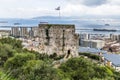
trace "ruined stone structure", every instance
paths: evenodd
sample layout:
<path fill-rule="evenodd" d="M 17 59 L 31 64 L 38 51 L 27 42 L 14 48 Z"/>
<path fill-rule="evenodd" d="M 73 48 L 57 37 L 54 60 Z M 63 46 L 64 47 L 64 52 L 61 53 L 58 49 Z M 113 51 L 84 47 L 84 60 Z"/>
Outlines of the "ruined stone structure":
<path fill-rule="evenodd" d="M 72 54 L 72 56 L 76 56 L 78 55 L 79 43 L 79 35 L 75 33 L 75 27 L 74 25 L 70 25 L 54 24 L 39 24 L 38 31 L 39 37 L 38 35 L 39 39 L 39 43 L 40 41 L 39 46 L 39 51 L 42 53 L 46 53 L 50 55 L 51 54 L 55 53 L 59 55 L 66 54 Z"/>
<path fill-rule="evenodd" d="M 70 25 L 56 24 L 40 24 L 36 27 L 12 27 L 11 30 L 11 35 L 14 37 L 28 38 L 29 39 L 30 37 L 31 41 L 33 39 L 37 40 L 38 45 L 36 46 L 31 47 L 33 48 L 26 47 L 30 49 L 30 50 L 34 50 L 39 52 L 40 53 L 46 53 L 50 55 L 51 54 L 55 53 L 59 55 L 65 54 L 66 56 L 66 54 L 74 56 L 77 56 L 78 55 L 79 43 L 79 35 L 75 33 L 75 27 L 74 25 Z M 36 43 L 32 43 L 35 45 L 36 45 Z"/>

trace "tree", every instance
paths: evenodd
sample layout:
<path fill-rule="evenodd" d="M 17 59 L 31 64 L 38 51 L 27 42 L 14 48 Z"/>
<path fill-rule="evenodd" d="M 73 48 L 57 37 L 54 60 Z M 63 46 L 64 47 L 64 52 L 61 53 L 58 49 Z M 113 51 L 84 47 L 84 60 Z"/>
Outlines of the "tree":
<path fill-rule="evenodd" d="M 95 75 L 97 78 L 105 78 L 110 76 L 114 76 L 113 75 L 112 69 L 111 71 L 108 67 L 102 66 L 98 66 L 94 67 L 94 68 L 96 72 Z"/>
<path fill-rule="evenodd" d="M 1 71 L 0 72 L 0 80 L 15 80 L 17 79 L 13 79 L 11 76 L 11 73 L 9 71 L 5 73 Z"/>
<path fill-rule="evenodd" d="M 19 76 L 19 80 L 22 80 L 20 79 L 25 80 L 60 80 L 60 78 L 57 73 L 57 70 L 53 68 L 52 67 L 50 64 L 46 64 L 44 61 L 40 60 L 31 60 L 27 62 L 26 61 L 26 65 L 25 63 L 23 67 L 22 66 L 22 71 L 23 71 Z"/>
<path fill-rule="evenodd" d="M 76 80 L 80 80 L 78 79 L 84 80 L 88 80 L 94 76 L 94 69 L 92 67 L 92 63 L 91 63 L 87 60 L 86 60 L 83 58 L 71 58 L 73 59 L 69 59 L 66 63 L 63 63 L 60 67 L 61 70 L 62 68 L 62 71 L 71 76 L 71 79 Z"/>
<path fill-rule="evenodd" d="M 8 44 L 12 46 L 14 50 L 16 48 L 21 48 L 21 50 L 23 46 L 22 45 L 22 41 L 18 40 L 8 37 L 9 38 L 4 38 L 0 39 L 0 42 L 3 44 Z"/>
<path fill-rule="evenodd" d="M 26 53 L 20 53 L 22 54 L 17 54 L 13 57 L 8 59 L 6 62 L 4 67 L 7 69 L 11 69 L 9 70 L 13 69 L 16 69 L 22 66 L 26 61 L 33 60 L 35 59 L 35 55 L 34 54 Z"/>
<path fill-rule="evenodd" d="M 13 57 L 8 59 L 4 65 L 4 67 L 6 71 L 9 70 L 12 72 L 13 77 L 15 77 L 19 76 L 18 73 L 19 75 L 22 71 L 21 72 L 21 68 L 27 61 L 31 60 L 35 60 L 35 55 L 34 54 L 26 53 L 20 53 L 22 54 L 17 54 Z"/>
<path fill-rule="evenodd" d="M 96 64 L 87 59 L 81 58 L 71 58 L 73 59 L 69 59 L 66 63 L 63 63 L 60 67 L 60 68 L 65 74 L 69 75 L 71 80 L 91 80 L 96 78 L 100 79 L 104 79 L 105 80 L 109 78 L 107 77 L 112 78 L 114 79 L 112 70 L 104 66 L 99 66 Z"/>
<path fill-rule="evenodd" d="M 0 42 L 0 64 L 3 65 L 7 59 L 13 56 L 13 53 L 12 46 L 11 46 L 7 44 L 1 44 Z"/>

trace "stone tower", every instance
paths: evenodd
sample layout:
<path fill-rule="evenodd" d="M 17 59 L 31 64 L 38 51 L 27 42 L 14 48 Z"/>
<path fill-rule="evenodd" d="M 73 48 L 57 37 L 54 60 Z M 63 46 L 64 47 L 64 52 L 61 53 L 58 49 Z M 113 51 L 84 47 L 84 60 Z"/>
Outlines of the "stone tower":
<path fill-rule="evenodd" d="M 42 53 L 46 53 L 50 55 L 51 54 L 56 53 L 58 55 L 68 54 L 72 54 L 72 56 L 76 56 L 78 55 L 79 43 L 79 35 L 75 33 L 75 27 L 74 25 L 70 25 L 56 24 L 39 24 L 38 30 L 39 38 L 39 43 L 40 41 L 39 47 L 39 51 Z"/>

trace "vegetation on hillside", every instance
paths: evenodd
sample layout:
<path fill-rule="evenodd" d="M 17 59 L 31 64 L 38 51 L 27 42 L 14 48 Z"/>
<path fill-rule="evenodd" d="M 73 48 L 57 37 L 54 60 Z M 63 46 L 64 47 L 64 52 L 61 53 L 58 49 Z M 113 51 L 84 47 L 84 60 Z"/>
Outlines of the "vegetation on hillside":
<path fill-rule="evenodd" d="M 58 68 L 54 68 L 55 64 L 52 63 L 55 61 L 57 61 L 64 57 L 62 56 L 59 57 L 55 54 L 49 56 L 45 54 L 40 54 L 37 52 L 31 51 L 25 50 L 27 49 L 22 49 L 21 41 L 15 39 L 9 38 L 2 38 L 4 39 L 0 39 L 0 80 L 120 80 L 120 73 L 115 71 L 115 70 L 110 68 L 110 67 L 105 66 L 101 66 L 93 62 L 92 63 L 90 59 L 86 59 L 82 57 L 76 58 L 72 58 L 68 60 L 67 61 L 62 63 Z M 99 60 L 99 58 L 95 56 L 87 54 L 84 55 L 89 55 L 91 59 Z M 80 54 L 83 55 L 84 53 Z"/>

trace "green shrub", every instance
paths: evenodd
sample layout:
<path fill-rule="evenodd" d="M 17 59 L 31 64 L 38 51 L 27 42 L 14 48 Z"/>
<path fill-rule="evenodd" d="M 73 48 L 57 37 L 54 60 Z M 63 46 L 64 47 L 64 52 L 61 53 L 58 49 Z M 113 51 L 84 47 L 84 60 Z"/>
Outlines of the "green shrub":
<path fill-rule="evenodd" d="M 88 57 L 89 58 L 96 60 L 100 60 L 100 56 L 94 54 L 88 53 L 79 53 L 79 55 L 83 55 Z"/>
<path fill-rule="evenodd" d="M 20 67 L 23 65 L 24 65 L 24 63 L 30 60 L 34 60 L 35 59 L 35 55 L 34 54 L 26 53 L 20 53 L 22 54 L 17 54 L 13 57 L 8 59 L 5 64 L 5 66 L 4 64 L 5 69 L 10 69 L 10 70 L 19 68 Z"/>

